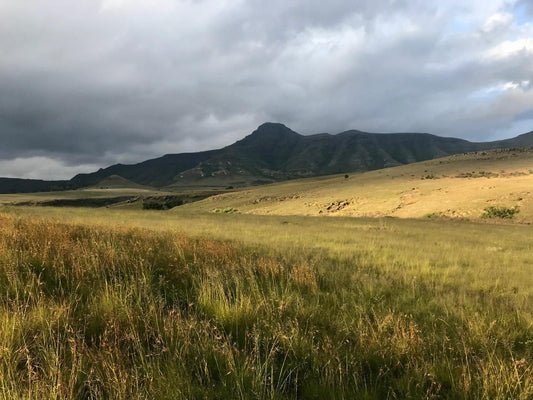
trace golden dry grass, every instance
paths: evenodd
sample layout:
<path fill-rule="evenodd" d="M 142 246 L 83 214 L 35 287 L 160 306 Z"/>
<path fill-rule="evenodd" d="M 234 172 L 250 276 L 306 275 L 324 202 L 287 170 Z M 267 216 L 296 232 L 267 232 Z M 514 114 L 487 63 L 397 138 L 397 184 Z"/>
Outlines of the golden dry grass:
<path fill-rule="evenodd" d="M 0 216 L 0 395 L 4 399 L 92 398 L 213 398 L 333 398 L 390 398 L 529 399 L 533 394 L 533 301 L 532 226 L 471 223 L 466 221 L 292 217 L 101 210 L 38 208 L 4 208 Z"/>
<path fill-rule="evenodd" d="M 52 192 L 23 193 L 9 194 L 0 194 L 0 205 L 7 205 L 13 203 L 34 201 L 37 202 L 61 199 L 73 199 L 96 198 L 106 198 L 126 196 L 134 196 L 143 195 L 147 196 L 156 195 L 167 195 L 174 194 L 171 192 L 166 192 L 153 189 L 144 189 L 136 187 L 131 188 L 110 188 L 106 189 L 96 188 L 88 188 L 75 190 Z"/>
<path fill-rule="evenodd" d="M 486 206 L 521 207 L 516 220 L 523 222 L 533 222 L 533 152 L 529 149 L 514 149 L 465 154 L 393 168 L 350 175 L 348 179 L 341 175 L 305 179 L 258 187 L 212 197 L 206 200 L 185 206 L 191 210 L 209 211 L 231 207 L 243 213 L 283 215 L 324 215 L 368 217 L 394 216 L 404 218 L 420 218 L 427 215 L 455 218 L 478 219 Z"/>

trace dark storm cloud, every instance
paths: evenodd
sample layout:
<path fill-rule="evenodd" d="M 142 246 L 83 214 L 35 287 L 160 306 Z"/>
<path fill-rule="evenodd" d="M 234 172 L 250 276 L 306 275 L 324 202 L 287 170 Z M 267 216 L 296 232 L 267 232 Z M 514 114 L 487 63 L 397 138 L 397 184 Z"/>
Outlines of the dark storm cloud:
<path fill-rule="evenodd" d="M 478 140 L 487 140 L 521 133 L 533 123 L 530 112 L 533 101 L 533 26 L 524 16 L 531 12 L 530 2 L 497 0 L 449 1 L 440 2 L 383 0 L 377 2 L 333 0 L 326 3 L 316 0 L 297 1 L 149 0 L 40 0 L 29 3 L 16 0 L 5 0 L 0 3 L 0 78 L 0 175 L 39 177 L 70 177 L 76 173 L 117 162 L 133 162 L 171 152 L 206 150 L 230 144 L 266 121 L 281 121 L 301 133 L 337 132 L 351 128 L 372 131 L 423 131 Z"/>

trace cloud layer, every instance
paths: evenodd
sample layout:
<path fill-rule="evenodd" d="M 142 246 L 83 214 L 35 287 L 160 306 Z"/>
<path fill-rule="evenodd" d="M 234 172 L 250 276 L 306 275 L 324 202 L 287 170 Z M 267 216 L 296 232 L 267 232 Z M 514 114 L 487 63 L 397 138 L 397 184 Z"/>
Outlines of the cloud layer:
<path fill-rule="evenodd" d="M 18 0 L 2 0 L 0 7 L 0 176 L 67 178 L 79 172 L 118 162 L 135 162 L 167 153 L 204 150 L 224 146 L 244 136 L 265 120 L 281 122 L 302 133 L 335 132 L 351 129 L 374 131 L 421 131 L 482 141 L 513 136 L 533 129 L 533 22 L 533 9 L 529 0 L 444 0 L 440 2 L 383 0 L 377 2 L 333 0 L 326 5 L 320 0 L 272 0 L 267 3 L 257 0 L 37 0 L 30 3 Z"/>

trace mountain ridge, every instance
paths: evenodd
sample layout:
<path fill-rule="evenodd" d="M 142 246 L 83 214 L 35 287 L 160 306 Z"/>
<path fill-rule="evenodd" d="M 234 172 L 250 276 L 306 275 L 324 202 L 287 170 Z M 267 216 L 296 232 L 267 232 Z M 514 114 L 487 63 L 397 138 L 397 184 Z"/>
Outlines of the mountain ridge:
<path fill-rule="evenodd" d="M 247 136 L 223 148 L 201 152 L 168 154 L 135 164 L 115 164 L 91 173 L 79 174 L 67 181 L 49 181 L 0 178 L 0 193 L 14 193 L 18 191 L 44 191 L 80 188 L 97 185 L 100 181 L 115 175 L 139 185 L 161 188 L 235 187 L 274 182 L 305 177 L 354 172 L 361 172 L 417 162 L 467 152 L 505 148 L 533 146 L 533 131 L 508 139 L 489 142 L 471 142 L 463 139 L 433 135 L 428 133 L 370 133 L 357 130 L 348 130 L 337 134 L 321 133 L 310 135 L 302 135 L 279 123 L 268 122 L 261 125 Z"/>

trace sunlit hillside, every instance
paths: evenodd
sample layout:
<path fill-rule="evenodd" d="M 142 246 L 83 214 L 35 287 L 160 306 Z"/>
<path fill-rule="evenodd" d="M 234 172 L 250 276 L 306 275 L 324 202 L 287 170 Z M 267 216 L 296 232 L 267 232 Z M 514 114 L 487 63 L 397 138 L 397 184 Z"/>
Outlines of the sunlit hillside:
<path fill-rule="evenodd" d="M 385 216 L 408 218 L 433 217 L 462 217 L 478 219 L 487 206 L 519 207 L 520 212 L 516 216 L 516 221 L 533 221 L 533 149 L 500 150 L 463 154 L 397 167 L 356 174 L 347 174 L 305 179 L 258 187 L 212 197 L 200 202 L 187 205 L 188 209 L 210 211 L 231 208 L 241 213 L 295 215 L 362 216 L 378 217 Z"/>

